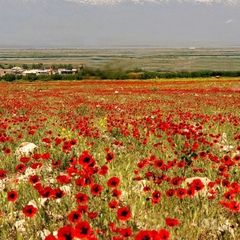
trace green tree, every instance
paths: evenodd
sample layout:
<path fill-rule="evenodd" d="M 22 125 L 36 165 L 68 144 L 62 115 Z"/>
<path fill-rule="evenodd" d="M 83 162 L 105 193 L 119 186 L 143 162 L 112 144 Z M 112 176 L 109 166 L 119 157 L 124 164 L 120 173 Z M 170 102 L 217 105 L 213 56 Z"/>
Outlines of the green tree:
<path fill-rule="evenodd" d="M 22 64 L 22 68 L 24 69 L 28 69 L 28 65 L 26 64 Z"/>
<path fill-rule="evenodd" d="M 7 74 L 3 76 L 3 79 L 6 81 L 11 82 L 16 80 L 16 76 L 13 74 Z"/>

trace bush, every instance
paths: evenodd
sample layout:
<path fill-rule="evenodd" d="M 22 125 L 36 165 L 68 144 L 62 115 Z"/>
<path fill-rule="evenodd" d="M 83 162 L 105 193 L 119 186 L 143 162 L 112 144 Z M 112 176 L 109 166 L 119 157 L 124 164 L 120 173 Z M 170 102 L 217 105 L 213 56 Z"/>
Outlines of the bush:
<path fill-rule="evenodd" d="M 7 74 L 3 76 L 2 79 L 4 79 L 6 81 L 11 82 L 16 80 L 16 76 L 13 74 Z"/>

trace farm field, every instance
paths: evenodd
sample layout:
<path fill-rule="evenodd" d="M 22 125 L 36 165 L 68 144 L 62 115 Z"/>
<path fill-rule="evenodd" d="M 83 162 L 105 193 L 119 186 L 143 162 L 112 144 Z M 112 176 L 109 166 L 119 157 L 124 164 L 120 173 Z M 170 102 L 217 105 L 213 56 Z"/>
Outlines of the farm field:
<path fill-rule="evenodd" d="M 6 49 L 2 48 L 0 51 L 0 64 L 6 67 L 10 65 L 22 66 L 22 64 L 32 64 L 41 63 L 45 66 L 50 66 L 54 64 L 71 64 L 76 67 L 80 65 L 97 68 L 105 69 L 114 68 L 112 69 L 132 70 L 136 68 L 148 71 L 172 72 L 177 71 L 197 71 L 201 70 L 224 71 L 238 71 L 240 68 L 240 48 L 196 48 L 192 49 L 186 48 L 107 48 L 99 49 L 95 48 L 89 49 Z"/>
<path fill-rule="evenodd" d="M 69 240 L 82 239 L 119 240 L 123 239 L 152 240 L 172 239 L 177 240 L 204 239 L 240 239 L 240 177 L 240 79 L 207 79 L 196 79 L 136 81 L 99 81 L 95 80 L 73 81 L 25 82 L 0 83 L 0 139 L 1 143 L 0 162 L 0 239 L 17 240 Z"/>

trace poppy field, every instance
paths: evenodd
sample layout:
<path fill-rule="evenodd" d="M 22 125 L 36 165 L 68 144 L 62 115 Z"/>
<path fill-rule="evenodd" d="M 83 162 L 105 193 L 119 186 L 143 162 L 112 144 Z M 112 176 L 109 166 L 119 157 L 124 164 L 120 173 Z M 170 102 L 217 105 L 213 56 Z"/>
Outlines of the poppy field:
<path fill-rule="evenodd" d="M 240 239 L 240 110 L 240 79 L 210 79 L 131 81 L 65 81 L 0 83 L 0 92 L 0 239 L 19 240 L 67 240 L 88 239 L 113 240 L 132 239 L 136 240 L 189 239 Z"/>

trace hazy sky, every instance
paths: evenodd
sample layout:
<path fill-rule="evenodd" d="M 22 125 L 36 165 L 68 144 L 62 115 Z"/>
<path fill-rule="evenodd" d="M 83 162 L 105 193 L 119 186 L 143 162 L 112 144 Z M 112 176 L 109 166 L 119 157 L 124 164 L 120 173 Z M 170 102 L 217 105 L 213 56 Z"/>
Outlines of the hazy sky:
<path fill-rule="evenodd" d="M 192 46 L 199 47 L 240 46 L 240 0 L 123 0 L 0 0 L 0 47 L 11 47 L 15 46 L 26 47 L 119 47 L 130 46 L 177 47 L 188 47 Z"/>

